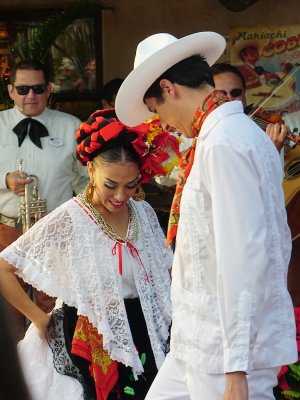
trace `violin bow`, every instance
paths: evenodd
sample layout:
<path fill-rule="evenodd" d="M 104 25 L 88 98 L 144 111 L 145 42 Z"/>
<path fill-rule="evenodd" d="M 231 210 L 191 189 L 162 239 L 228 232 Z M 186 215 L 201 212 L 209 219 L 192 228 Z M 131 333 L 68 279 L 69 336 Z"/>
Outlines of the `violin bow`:
<path fill-rule="evenodd" d="M 257 105 L 254 111 L 253 111 L 248 115 L 251 117 L 255 116 L 256 113 L 268 102 L 270 98 L 272 98 L 275 93 L 285 84 L 286 84 L 299 69 L 300 68 L 300 64 L 297 64 L 292 67 L 292 68 L 285 76 L 279 84 L 273 88 L 271 90 L 268 96 L 260 101 Z"/>

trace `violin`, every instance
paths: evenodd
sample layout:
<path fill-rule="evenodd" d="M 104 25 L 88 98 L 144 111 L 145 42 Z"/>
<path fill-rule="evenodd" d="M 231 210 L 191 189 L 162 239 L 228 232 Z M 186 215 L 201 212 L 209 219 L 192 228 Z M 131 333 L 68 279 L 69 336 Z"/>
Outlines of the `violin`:
<path fill-rule="evenodd" d="M 275 113 L 271 113 L 267 111 L 263 110 L 263 111 L 259 110 L 255 110 L 251 112 L 250 111 L 249 117 L 255 122 L 256 122 L 264 131 L 269 123 L 273 124 L 277 123 L 281 124 L 285 124 L 285 122 L 280 115 L 281 114 Z M 292 148 L 296 146 L 296 145 L 300 145 L 300 136 L 294 132 L 288 131 L 285 142 L 283 143 L 285 144 Z"/>
<path fill-rule="evenodd" d="M 276 94 L 276 93 L 280 88 L 288 82 L 291 78 L 300 68 L 300 64 L 296 62 L 296 64 L 292 66 L 283 79 L 278 85 L 274 86 L 267 96 L 260 101 L 253 110 L 253 107 L 249 107 L 250 109 L 247 113 L 251 119 L 253 119 L 264 131 L 269 123 L 276 124 L 274 123 L 285 124 L 285 122 L 282 118 L 281 115 L 275 112 L 269 112 L 261 108 Z M 284 144 L 286 144 L 293 149 L 297 144 L 300 144 L 300 138 L 298 129 L 292 131 L 288 131 Z"/>

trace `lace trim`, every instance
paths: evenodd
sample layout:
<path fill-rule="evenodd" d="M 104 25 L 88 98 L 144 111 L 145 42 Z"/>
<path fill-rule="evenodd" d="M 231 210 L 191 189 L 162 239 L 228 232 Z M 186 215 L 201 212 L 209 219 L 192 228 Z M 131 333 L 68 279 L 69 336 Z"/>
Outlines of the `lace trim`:
<path fill-rule="evenodd" d="M 54 366 L 57 372 L 63 375 L 67 375 L 76 379 L 84 386 L 84 380 L 79 370 L 73 363 L 67 351 L 65 341 L 63 323 L 64 317 L 62 309 L 54 309 L 51 316 L 50 322 L 46 331 L 46 338 L 53 355 L 53 360 Z"/>

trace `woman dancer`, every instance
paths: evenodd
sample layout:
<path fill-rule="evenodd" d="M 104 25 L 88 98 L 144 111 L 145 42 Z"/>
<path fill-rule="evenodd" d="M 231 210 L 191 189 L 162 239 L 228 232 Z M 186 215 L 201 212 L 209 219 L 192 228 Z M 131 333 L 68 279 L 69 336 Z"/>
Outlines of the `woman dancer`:
<path fill-rule="evenodd" d="M 3 296 L 33 322 L 19 347 L 26 379 L 34 400 L 129 399 L 143 399 L 167 352 L 170 320 L 169 271 L 173 255 L 165 250 L 165 239 L 153 210 L 147 202 L 133 200 L 140 195 L 139 184 L 157 173 L 164 173 L 170 160 L 170 150 L 178 154 L 178 143 L 165 132 L 157 133 L 146 124 L 130 129 L 114 119 L 105 119 L 102 112 L 96 112 L 76 133 L 78 146 L 76 155 L 88 169 L 90 182 L 86 190 L 56 209 L 37 223 L 25 234 L 1 253 L 0 276 Z M 63 301 L 63 306 L 48 315 L 41 311 L 24 293 L 18 285 L 15 274 L 39 289 Z"/>

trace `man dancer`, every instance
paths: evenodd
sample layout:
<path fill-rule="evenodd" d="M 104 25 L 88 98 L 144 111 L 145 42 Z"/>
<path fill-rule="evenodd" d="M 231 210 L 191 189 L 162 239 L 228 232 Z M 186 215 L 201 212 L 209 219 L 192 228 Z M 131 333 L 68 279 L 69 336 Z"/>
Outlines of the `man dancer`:
<path fill-rule="evenodd" d="M 171 212 L 171 225 L 169 229 L 168 242 L 177 234 L 172 283 L 173 318 L 171 337 L 171 350 L 147 396 L 147 400 L 183 399 L 228 400 L 273 400 L 273 389 L 277 381 L 276 376 L 280 366 L 297 360 L 293 307 L 286 286 L 286 277 L 291 247 L 290 233 L 287 224 L 282 188 L 282 171 L 278 152 L 264 132 L 245 115 L 241 102 L 230 102 L 222 92 L 214 90 L 213 76 L 210 67 L 222 53 L 225 47 L 224 37 L 212 32 L 201 32 L 179 39 L 167 34 L 159 34 L 148 37 L 138 45 L 134 69 L 125 80 L 116 98 L 116 113 L 123 123 L 133 126 L 145 120 L 153 113 L 158 113 L 161 119 L 187 137 L 194 137 L 194 143 L 181 162 L 181 169 Z"/>

